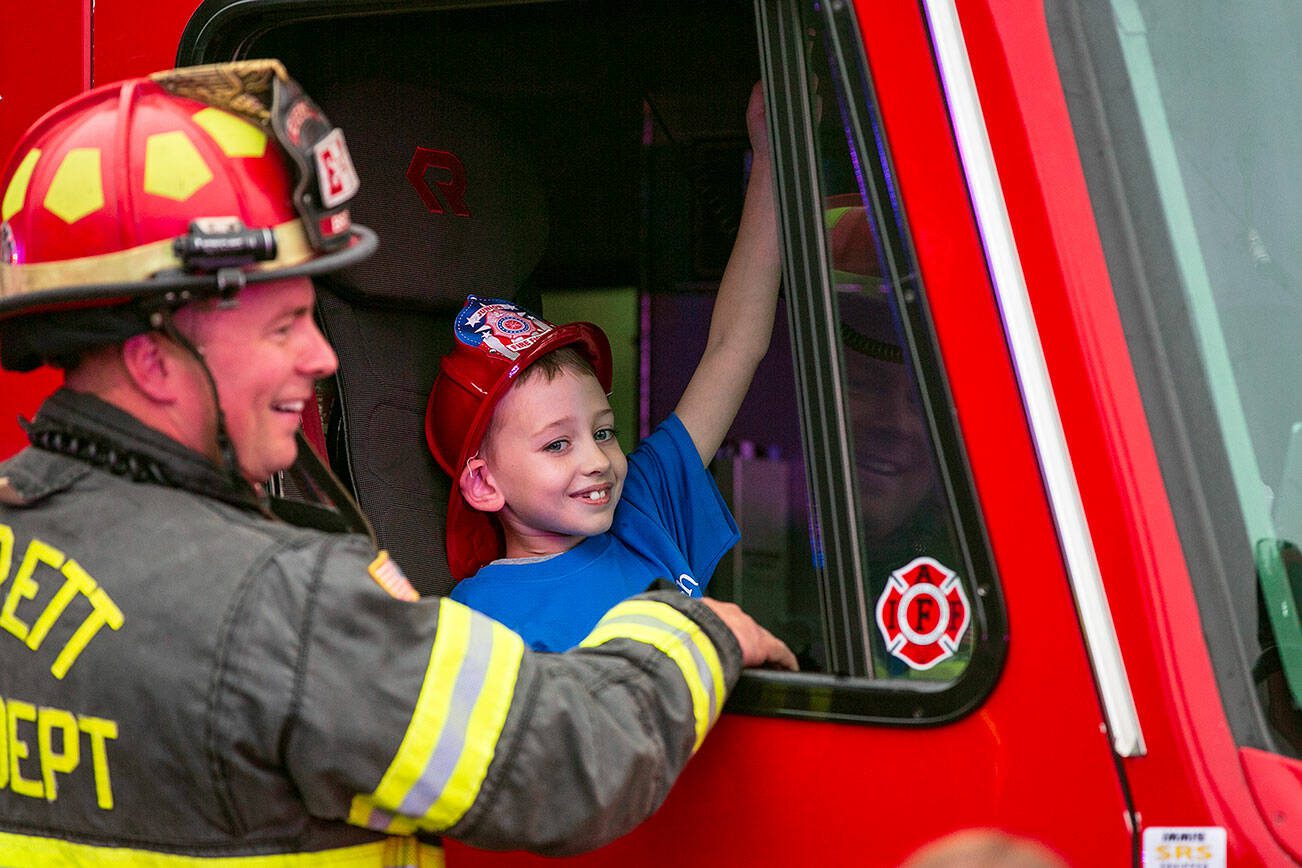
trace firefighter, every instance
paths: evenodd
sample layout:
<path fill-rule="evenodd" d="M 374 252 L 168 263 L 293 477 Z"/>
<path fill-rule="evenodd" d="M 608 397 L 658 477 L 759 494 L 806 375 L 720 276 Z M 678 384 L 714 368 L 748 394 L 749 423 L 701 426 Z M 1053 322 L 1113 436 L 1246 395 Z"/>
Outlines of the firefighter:
<path fill-rule="evenodd" d="M 301 865 L 305 855 L 336 866 L 441 864 L 440 834 L 481 846 L 560 854 L 593 848 L 625 832 L 655 809 L 712 724 L 742 665 L 794 665 L 788 649 L 733 606 L 660 591 L 617 605 L 574 652 L 535 655 L 509 630 L 445 598 L 418 598 L 396 564 L 376 548 L 365 519 L 296 433 L 317 379 L 333 373 L 336 358 L 313 323 L 313 275 L 353 263 L 376 248 L 372 232 L 349 221 L 348 202 L 358 185 L 342 136 L 274 60 L 170 71 L 93 90 L 58 106 L 25 134 L 1 180 L 0 363 L 15 371 L 50 363 L 66 368 L 66 381 L 27 426 L 32 445 L 0 466 L 0 864 L 192 864 L 197 856 L 232 865 Z M 321 504 L 289 504 L 268 496 L 264 481 L 287 468 L 316 486 Z"/>

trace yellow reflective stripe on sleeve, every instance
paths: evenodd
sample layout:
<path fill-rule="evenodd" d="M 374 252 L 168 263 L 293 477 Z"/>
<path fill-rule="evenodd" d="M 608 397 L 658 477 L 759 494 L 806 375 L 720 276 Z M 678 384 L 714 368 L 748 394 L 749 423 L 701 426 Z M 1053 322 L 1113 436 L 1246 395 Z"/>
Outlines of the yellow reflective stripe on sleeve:
<path fill-rule="evenodd" d="M 474 803 L 495 752 L 513 696 L 524 649 L 523 641 L 514 632 L 450 599 L 441 599 L 438 628 L 429 664 L 409 727 L 394 759 L 374 793 L 354 797 L 348 822 L 400 835 L 421 828 L 442 832 L 457 822 Z"/>
<path fill-rule="evenodd" d="M 617 605 L 606 614 L 589 636 L 580 643 L 580 647 L 594 647 L 616 639 L 628 639 L 653 645 L 667 655 L 680 669 L 692 697 L 696 732 L 694 751 L 699 747 L 710 727 L 719 715 L 725 688 L 723 668 L 716 649 L 699 625 L 670 605 L 649 600 L 632 600 Z"/>
<path fill-rule="evenodd" d="M 122 847 L 104 847 L 73 843 L 59 839 L 11 834 L 0 832 L 0 865 L 41 866 L 45 868 L 76 868 L 87 865 L 130 868 L 443 868 L 445 862 L 443 848 L 411 839 L 386 839 L 360 845 L 321 851 L 270 855 L 206 857 L 170 854 Z"/>

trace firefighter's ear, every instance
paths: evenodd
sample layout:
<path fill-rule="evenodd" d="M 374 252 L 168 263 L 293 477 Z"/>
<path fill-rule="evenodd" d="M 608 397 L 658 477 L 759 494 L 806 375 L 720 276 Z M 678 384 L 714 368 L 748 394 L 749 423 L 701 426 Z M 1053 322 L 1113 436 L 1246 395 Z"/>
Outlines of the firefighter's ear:
<path fill-rule="evenodd" d="M 467 461 L 458 481 L 462 496 L 471 507 L 482 512 L 499 512 L 505 505 L 504 496 L 495 481 L 487 462 L 479 456 L 474 456 Z"/>
<path fill-rule="evenodd" d="M 128 338 L 121 347 L 122 362 L 134 386 L 152 401 L 163 404 L 174 404 L 178 399 L 178 366 L 170 341 L 166 341 L 158 332 L 150 331 Z"/>

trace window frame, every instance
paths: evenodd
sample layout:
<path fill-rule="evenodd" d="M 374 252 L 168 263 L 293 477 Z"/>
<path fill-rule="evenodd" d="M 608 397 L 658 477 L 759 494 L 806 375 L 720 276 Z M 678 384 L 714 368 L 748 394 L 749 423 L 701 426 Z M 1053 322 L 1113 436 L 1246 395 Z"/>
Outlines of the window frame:
<path fill-rule="evenodd" d="M 898 726 L 927 726 L 951 722 L 978 708 L 996 684 L 1008 649 L 1005 609 L 968 462 L 961 439 L 907 224 L 893 187 L 893 169 L 856 20 L 847 4 L 815 4 L 839 67 L 833 87 L 843 87 L 852 149 L 863 158 L 864 180 L 882 260 L 906 334 L 906 361 L 912 364 L 951 514 L 963 552 L 975 642 L 964 674 L 950 683 L 935 683 L 871 677 L 856 664 L 848 674 L 787 673 L 747 670 L 726 707 L 731 711 L 784 717 Z M 847 628 L 829 661 L 867 662 L 866 643 L 876 626 L 863 570 L 865 544 L 856 529 L 858 510 L 844 372 L 840 354 L 840 324 L 824 231 L 815 139 L 804 58 L 801 3 L 791 0 L 756 0 L 756 11 L 773 142 L 793 354 L 799 388 L 808 490 L 812 496 L 816 546 L 821 546 L 821 597 L 829 602 L 824 621 Z"/>
<path fill-rule="evenodd" d="M 747 669 L 725 707 L 730 713 L 893 726 L 929 726 L 956 721 L 979 707 L 996 685 L 1007 654 L 1008 631 L 1003 599 L 916 262 L 903 211 L 894 207 L 893 172 L 857 22 L 849 5 L 799 0 L 755 0 L 760 62 L 764 75 L 778 181 L 786 286 L 817 289 L 786 293 L 801 413 L 807 481 L 812 499 L 816 548 L 822 555 L 820 589 L 826 622 L 839 627 L 828 634 L 830 662 L 849 674 L 799 673 Z M 963 552 L 975 644 L 964 674 L 950 683 L 873 678 L 864 669 L 876 624 L 863 573 L 864 545 L 856 529 L 858 506 L 839 342 L 840 326 L 823 226 L 812 116 L 805 79 L 801 8 L 813 2 L 841 67 L 837 72 L 846 91 L 855 151 L 871 156 L 866 179 L 873 218 L 882 235 L 881 250 L 909 345 L 906 354 L 915 374 L 953 519 Z M 268 30 L 309 20 L 540 3 L 556 0 L 505 0 L 501 2 L 354 0 L 205 0 L 188 22 L 177 50 L 178 66 L 242 58 L 252 43 Z"/>

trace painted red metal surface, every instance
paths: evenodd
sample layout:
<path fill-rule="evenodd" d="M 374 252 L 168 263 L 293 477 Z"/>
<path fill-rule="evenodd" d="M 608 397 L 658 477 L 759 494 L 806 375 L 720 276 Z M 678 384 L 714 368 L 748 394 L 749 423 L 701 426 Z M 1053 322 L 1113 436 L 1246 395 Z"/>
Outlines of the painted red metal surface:
<path fill-rule="evenodd" d="M 96 85 L 147 74 L 175 66 L 177 50 L 184 27 L 200 3 L 196 0 L 95 0 L 95 34 L 94 81 Z"/>
<path fill-rule="evenodd" d="M 1061 89 L 1046 84 L 1058 80 L 1041 3 L 1030 0 L 972 0 L 959 3 L 967 44 L 1054 387 L 1147 744 L 1148 755 L 1123 761 L 1125 774 L 1143 825 L 1219 825 L 1228 829 L 1231 865 L 1282 864 L 1287 861 L 1254 806 L 1228 729 L 1202 633 L 1200 618 L 1129 358 Z M 1294 802 L 1302 795 L 1295 781 Z"/>
<path fill-rule="evenodd" d="M 925 729 L 870 727 L 725 715 L 660 812 L 636 833 L 597 853 L 567 861 L 583 865 L 736 865 L 896 864 L 919 845 L 957 828 L 992 825 L 1044 841 L 1076 864 L 1126 864 L 1132 847 L 1124 794 L 1112 758 L 1008 354 L 917 4 L 859 1 L 858 11 L 901 192 L 1006 600 L 1010 638 L 1008 663 L 992 696 L 977 712 L 951 725 Z M 1225 727 L 1192 596 L 1116 313 L 1037 0 L 964 0 L 959 6 L 1037 316 L 1149 748 L 1149 756 L 1123 761 L 1124 771 L 1145 824 L 1227 826 L 1233 864 L 1273 864 L 1261 853 L 1285 856 L 1259 814 L 1286 799 L 1298 773 L 1237 752 Z M 6 60 L 0 109 L 0 152 L 47 107 L 89 85 L 91 76 L 87 0 L 72 13 L 45 3 L 28 24 L 0 29 L 0 55 Z M 171 66 L 184 24 L 198 3 L 97 0 L 93 81 L 102 83 Z M 0 457 L 22 445 L 14 414 L 31 412 L 58 375 L 0 375 Z M 449 843 L 449 864 L 558 864 L 513 854 L 483 854 Z M 19 58 L 34 71 L 17 112 L 11 58 Z"/>
<path fill-rule="evenodd" d="M 0 156 L 6 159 L 22 132 L 57 103 L 85 89 L 90 81 L 90 0 L 50 4 L 13 4 L 6 8 L 0 34 Z M 59 374 L 49 369 L 23 376 L 0 370 L 0 457 L 8 457 L 26 444 L 26 438 L 17 422 L 19 414 L 30 418 L 43 398 L 62 380 Z"/>
<path fill-rule="evenodd" d="M 18 374 L 0 370 L 0 460 L 9 457 L 27 445 L 27 439 L 18 422 L 19 416 L 31 419 L 40 404 L 62 381 L 61 373 L 49 368 L 44 368 L 28 374 Z"/>
<path fill-rule="evenodd" d="M 1302 801 L 1297 797 L 1302 784 L 1302 761 L 1251 748 L 1241 748 L 1239 754 L 1244 773 L 1261 814 L 1285 852 L 1302 865 Z"/>
<path fill-rule="evenodd" d="M 680 865 L 894 865 L 923 843 L 960 828 L 991 825 L 1045 842 L 1075 864 L 1126 864 L 1132 851 L 1124 798 L 1114 767 L 1057 544 L 953 144 L 922 21 L 916 5 L 862 2 L 859 14 L 897 175 L 1006 597 L 1011 638 L 1007 666 L 995 691 L 978 712 L 950 725 L 924 729 L 853 726 L 725 715 L 661 810 L 645 826 L 605 850 L 572 861 L 581 865 L 660 866 L 670 851 Z M 491 857 L 451 844 L 448 864 L 556 864 L 517 855 Z"/>
<path fill-rule="evenodd" d="M 1008 662 L 1000 683 L 981 712 L 1005 744 L 1010 783 L 988 822 L 1044 840 L 1076 864 L 1125 861 L 1131 844 L 1120 783 L 1111 767 L 1109 745 L 1101 731 L 1102 719 L 1013 372 L 951 137 L 920 11 L 911 4 L 859 3 L 857 10 L 907 217 L 1007 606 L 1010 637 Z M 953 739 L 944 752 L 967 750 L 962 724 L 924 733 L 909 749 L 916 753 L 935 743 Z M 1044 798 L 1047 768 L 1057 780 L 1072 780 L 1073 815 L 1067 820 L 1057 800 Z"/>
<path fill-rule="evenodd" d="M 91 0 L 75 0 L 75 2 L 6 4 L 0 35 L 0 156 L 6 157 L 22 132 L 55 104 L 85 89 L 90 81 L 90 50 Z"/>

